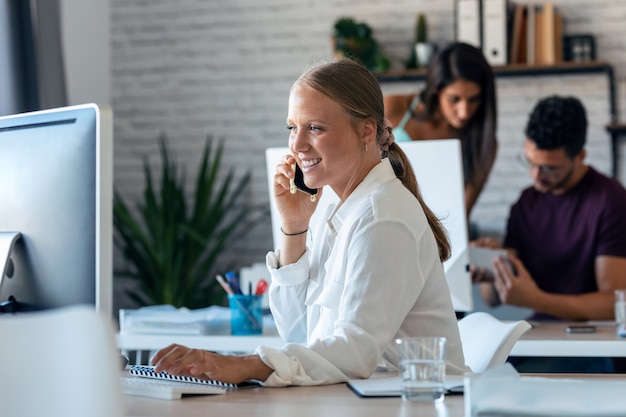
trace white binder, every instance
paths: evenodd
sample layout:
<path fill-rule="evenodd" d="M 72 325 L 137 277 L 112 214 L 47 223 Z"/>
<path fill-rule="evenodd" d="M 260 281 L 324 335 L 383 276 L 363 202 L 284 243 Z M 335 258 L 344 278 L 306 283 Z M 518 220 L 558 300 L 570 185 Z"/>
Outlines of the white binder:
<path fill-rule="evenodd" d="M 456 17 L 456 40 L 460 42 L 464 42 L 481 49 L 481 25 L 480 0 L 457 0 Z"/>
<path fill-rule="evenodd" d="M 482 50 L 488 62 L 492 65 L 506 65 L 508 56 L 507 45 L 507 0 L 483 0 L 482 11 L 482 21 L 483 37 Z"/>

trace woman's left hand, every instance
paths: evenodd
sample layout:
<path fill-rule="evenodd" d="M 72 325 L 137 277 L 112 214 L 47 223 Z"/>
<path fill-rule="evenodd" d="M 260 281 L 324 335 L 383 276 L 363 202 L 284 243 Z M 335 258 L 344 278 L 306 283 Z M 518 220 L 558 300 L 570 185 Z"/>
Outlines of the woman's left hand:
<path fill-rule="evenodd" d="M 227 383 L 240 383 L 249 379 L 264 381 L 274 371 L 263 363 L 257 355 L 239 356 L 227 356 L 200 349 L 193 349 L 181 345 L 173 344 L 158 351 L 151 360 L 156 372 L 165 371 L 173 375 L 184 376 L 190 376 L 202 379 L 216 380 Z"/>

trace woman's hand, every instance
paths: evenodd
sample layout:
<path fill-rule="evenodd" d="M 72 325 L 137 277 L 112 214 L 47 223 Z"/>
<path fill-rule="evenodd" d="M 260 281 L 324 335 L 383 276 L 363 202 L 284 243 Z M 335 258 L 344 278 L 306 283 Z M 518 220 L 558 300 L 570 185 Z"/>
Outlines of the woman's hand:
<path fill-rule="evenodd" d="M 175 343 L 163 349 L 159 350 L 151 360 L 156 372 L 165 371 L 173 375 L 184 376 L 190 376 L 198 378 L 236 384 L 251 379 L 262 381 L 267 379 L 273 370 L 263 363 L 258 355 L 238 356 L 226 356 L 200 349 L 192 349 Z"/>
<path fill-rule="evenodd" d="M 311 217 L 316 209 L 322 190 L 319 189 L 314 202 L 312 202 L 310 196 L 302 192 L 298 191 L 294 194 L 291 193 L 291 183 L 295 175 L 294 167 L 296 160 L 293 155 L 285 155 L 277 166 L 274 181 L 274 195 L 277 209 L 281 218 L 282 226 L 285 233 L 295 233 L 307 229 Z"/>

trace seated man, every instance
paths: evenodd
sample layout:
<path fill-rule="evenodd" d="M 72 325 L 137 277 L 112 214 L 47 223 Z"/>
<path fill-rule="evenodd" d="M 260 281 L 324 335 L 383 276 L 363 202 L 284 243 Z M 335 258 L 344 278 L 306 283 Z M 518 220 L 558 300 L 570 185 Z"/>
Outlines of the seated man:
<path fill-rule="evenodd" d="M 599 173 L 584 162 L 587 124 L 585 110 L 580 101 L 572 97 L 553 96 L 541 100 L 533 110 L 525 131 L 526 137 L 521 160 L 529 171 L 534 185 L 525 190 L 510 211 L 504 245 L 510 252 L 509 260 L 495 259 L 493 263 L 493 274 L 489 277 L 474 276 L 475 280 L 481 280 L 481 294 L 488 305 L 509 304 L 534 310 L 531 320 L 553 319 L 580 320 L 612 320 L 614 315 L 613 289 L 626 288 L 626 190 L 615 180 Z M 498 247 L 492 239 L 480 239 L 473 243 L 479 246 Z"/>

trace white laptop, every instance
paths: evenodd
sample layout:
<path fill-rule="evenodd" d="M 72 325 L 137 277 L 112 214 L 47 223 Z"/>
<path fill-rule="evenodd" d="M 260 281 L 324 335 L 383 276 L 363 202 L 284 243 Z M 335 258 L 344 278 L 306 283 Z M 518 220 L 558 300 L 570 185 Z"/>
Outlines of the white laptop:
<path fill-rule="evenodd" d="M 451 294 L 454 310 L 461 312 L 473 311 L 472 285 L 468 267 L 469 262 L 468 247 L 468 228 L 465 210 L 464 183 L 461 147 L 459 139 L 416 141 L 399 143 L 411 162 L 417 178 L 421 194 L 425 202 L 440 220 L 448 233 L 451 245 L 451 257 L 443 264 Z M 288 147 L 266 148 L 267 177 L 270 194 L 270 205 L 274 248 L 281 246 L 280 218 L 276 208 L 272 193 L 276 166 L 280 161 L 282 156 L 290 152 Z M 311 220 L 311 226 L 324 221 L 321 217 L 325 207 L 339 199 L 330 187 L 325 187 L 316 210 Z"/>

